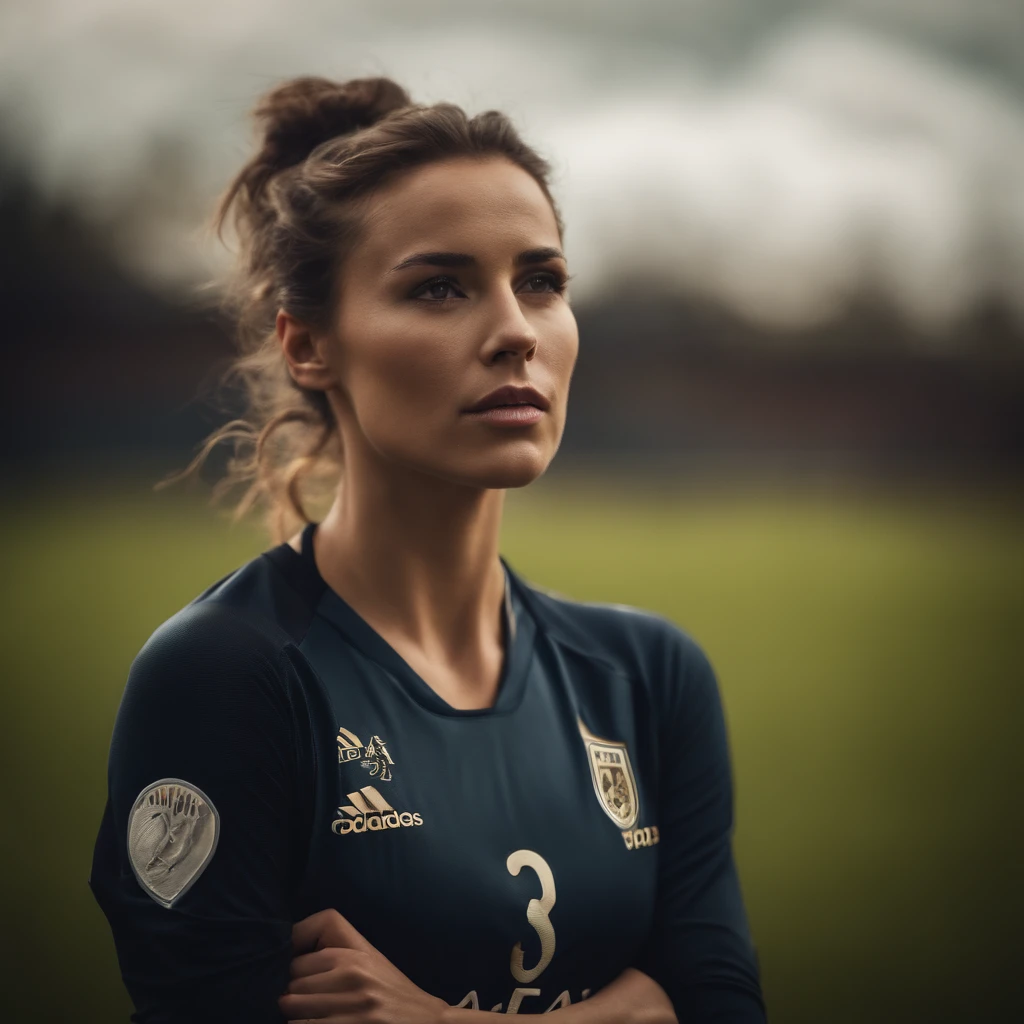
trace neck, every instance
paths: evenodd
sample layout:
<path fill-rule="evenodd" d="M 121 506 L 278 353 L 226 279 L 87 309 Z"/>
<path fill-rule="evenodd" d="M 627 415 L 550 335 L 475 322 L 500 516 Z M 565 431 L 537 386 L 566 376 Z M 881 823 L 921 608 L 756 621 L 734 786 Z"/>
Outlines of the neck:
<path fill-rule="evenodd" d="M 315 552 L 318 568 L 327 583 L 385 636 L 400 637 L 428 658 L 448 664 L 472 666 L 480 661 L 482 651 L 502 643 L 501 624 L 506 582 L 498 555 L 505 490 L 464 486 L 407 470 L 366 473 L 355 472 L 348 465 L 334 502 L 315 533 Z"/>

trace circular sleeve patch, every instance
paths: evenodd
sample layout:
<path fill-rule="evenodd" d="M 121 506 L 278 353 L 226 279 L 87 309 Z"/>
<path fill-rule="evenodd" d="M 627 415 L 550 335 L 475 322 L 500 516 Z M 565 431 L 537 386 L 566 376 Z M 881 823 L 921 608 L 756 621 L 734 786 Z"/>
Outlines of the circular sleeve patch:
<path fill-rule="evenodd" d="M 127 844 L 130 863 L 140 885 L 161 907 L 170 908 L 195 883 L 211 860 L 217 845 L 220 829 L 219 814 L 210 799 L 196 786 L 177 778 L 166 778 L 150 784 L 140 793 L 133 806 L 128 823 Z"/>

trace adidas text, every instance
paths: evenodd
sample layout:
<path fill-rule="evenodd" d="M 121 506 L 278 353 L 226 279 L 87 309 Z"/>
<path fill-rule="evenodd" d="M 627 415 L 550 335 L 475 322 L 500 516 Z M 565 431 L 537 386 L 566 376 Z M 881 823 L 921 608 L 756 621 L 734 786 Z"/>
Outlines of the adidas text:
<path fill-rule="evenodd" d="M 368 831 L 376 831 L 403 826 L 423 825 L 423 818 L 419 813 L 401 812 L 392 812 L 385 814 L 375 812 L 370 815 L 360 815 L 356 818 L 337 818 L 332 823 L 332 831 L 340 835 L 352 832 L 358 833 Z"/>
<path fill-rule="evenodd" d="M 401 812 L 394 809 L 373 786 L 366 786 L 347 795 L 351 803 L 339 806 L 337 811 L 340 816 L 331 823 L 332 831 L 339 835 L 422 825 L 424 820 L 419 812 Z"/>

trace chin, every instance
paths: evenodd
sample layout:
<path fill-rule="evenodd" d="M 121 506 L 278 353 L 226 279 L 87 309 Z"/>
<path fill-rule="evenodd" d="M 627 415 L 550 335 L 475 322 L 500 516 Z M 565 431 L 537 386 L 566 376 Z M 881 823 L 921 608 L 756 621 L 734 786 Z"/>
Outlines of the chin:
<path fill-rule="evenodd" d="M 525 446 L 516 446 L 475 458 L 470 465 L 452 466 L 448 475 L 467 485 L 492 489 L 524 488 L 545 473 L 555 453 L 538 450 L 536 446 Z"/>

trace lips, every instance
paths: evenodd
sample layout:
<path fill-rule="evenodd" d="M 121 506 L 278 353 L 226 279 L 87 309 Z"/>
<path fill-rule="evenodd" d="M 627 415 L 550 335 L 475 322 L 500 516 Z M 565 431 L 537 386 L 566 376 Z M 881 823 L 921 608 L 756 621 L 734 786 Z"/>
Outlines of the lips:
<path fill-rule="evenodd" d="M 545 397 L 532 387 L 524 385 L 506 385 L 493 391 L 465 410 L 465 412 L 476 412 L 505 406 L 530 405 L 545 411 L 549 408 L 549 403 Z"/>

